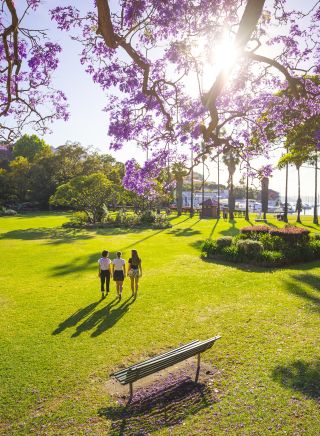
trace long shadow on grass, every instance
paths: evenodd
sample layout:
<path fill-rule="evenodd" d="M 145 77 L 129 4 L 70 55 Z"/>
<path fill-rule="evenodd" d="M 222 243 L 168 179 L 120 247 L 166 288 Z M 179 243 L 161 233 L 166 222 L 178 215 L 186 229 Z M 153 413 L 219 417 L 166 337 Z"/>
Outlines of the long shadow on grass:
<path fill-rule="evenodd" d="M 234 236 L 239 233 L 239 229 L 235 227 L 235 224 L 238 222 L 235 220 L 229 220 L 230 225 L 229 229 L 228 229 L 221 231 L 221 234 L 224 235 L 230 236 Z"/>
<path fill-rule="evenodd" d="M 211 263 L 224 266 L 232 267 L 232 268 L 241 270 L 247 272 L 253 272 L 257 273 L 266 272 L 271 273 L 277 269 L 273 269 L 260 266 L 256 265 L 241 263 L 234 263 L 219 259 L 212 259 L 204 257 L 201 257 L 202 260 L 207 263 Z M 200 241 L 196 241 L 199 245 L 200 246 Z"/>
<path fill-rule="evenodd" d="M 68 328 L 74 327 L 75 326 L 90 314 L 99 304 L 103 300 L 99 300 L 99 301 L 92 303 L 85 307 L 78 310 L 64 321 L 61 323 L 59 325 L 52 333 L 52 335 L 56 335 L 61 333 Z"/>
<path fill-rule="evenodd" d="M 187 228 L 182 229 L 178 228 L 170 231 L 168 231 L 168 234 L 180 237 L 180 236 L 184 237 L 193 236 L 197 234 L 200 234 L 201 232 L 197 230 L 193 230 L 189 227 Z"/>
<path fill-rule="evenodd" d="M 76 327 L 76 331 L 73 333 L 71 337 L 77 337 L 81 334 L 89 330 L 96 329 L 91 333 L 91 337 L 96 337 L 100 335 L 110 328 L 114 326 L 129 310 L 129 306 L 134 302 L 134 298 L 130 297 L 121 304 L 120 306 L 116 307 L 118 300 L 117 298 L 113 300 L 105 306 L 98 310 L 94 312 L 86 319 L 80 324 Z"/>
<path fill-rule="evenodd" d="M 309 362 L 302 360 L 297 360 L 285 366 L 278 366 L 273 370 L 272 375 L 273 379 L 287 388 L 295 391 L 299 391 L 309 398 L 313 399 L 320 400 L 320 360 L 319 358 Z"/>
<path fill-rule="evenodd" d="M 105 417 L 112 422 L 110 435 L 148 435 L 165 428 L 181 424 L 189 415 L 194 415 L 203 409 L 218 401 L 213 395 L 211 390 L 204 384 L 199 384 L 185 377 L 183 381 L 163 387 L 163 384 L 158 385 L 150 392 L 135 400 L 129 405 L 101 408 L 98 412 L 99 416 Z"/>
<path fill-rule="evenodd" d="M 307 301 L 308 305 L 306 309 L 311 311 L 320 313 L 320 297 L 314 295 L 310 292 L 304 289 L 297 283 L 293 281 L 285 281 L 285 284 L 289 292 Z"/>
<path fill-rule="evenodd" d="M 75 229 L 61 228 L 30 228 L 28 229 L 20 229 L 7 232 L 0 235 L 0 239 L 8 239 L 31 240 L 37 240 L 48 239 L 48 244 L 57 244 L 70 243 L 74 242 L 78 240 L 85 240 L 93 238 L 93 236 L 87 233 L 82 230 Z"/>
<path fill-rule="evenodd" d="M 299 282 L 300 282 L 304 283 L 308 285 L 314 290 L 319 291 L 320 289 L 320 276 L 314 274 L 308 273 L 306 274 L 295 274 L 291 276 L 291 277 Z"/>
<path fill-rule="evenodd" d="M 88 256 L 84 257 L 79 257 L 81 256 L 76 257 L 69 262 L 61 265 L 57 265 L 51 268 L 52 272 L 51 276 L 59 276 L 64 275 L 81 272 L 89 269 L 93 269 L 97 267 L 97 262 L 100 256 L 100 253 L 93 253 Z"/>

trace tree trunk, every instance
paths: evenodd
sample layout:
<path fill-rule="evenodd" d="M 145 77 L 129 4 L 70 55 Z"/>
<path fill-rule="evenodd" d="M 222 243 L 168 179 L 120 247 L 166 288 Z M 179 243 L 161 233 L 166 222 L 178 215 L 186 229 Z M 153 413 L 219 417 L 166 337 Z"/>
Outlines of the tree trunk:
<path fill-rule="evenodd" d="M 194 179 L 193 162 L 193 150 L 191 146 L 191 196 L 190 213 L 190 214 L 191 219 L 194 215 Z"/>
<path fill-rule="evenodd" d="M 318 212 L 317 207 L 318 209 L 317 202 L 317 175 L 318 167 L 317 163 L 318 161 L 317 156 L 317 152 L 316 150 L 315 163 L 315 190 L 314 207 L 314 211 L 313 222 L 314 224 L 318 224 Z"/>
<path fill-rule="evenodd" d="M 176 198 L 177 212 L 179 217 L 182 213 L 183 198 L 182 197 L 183 181 L 183 177 L 181 176 L 177 176 L 176 179 Z"/>
<path fill-rule="evenodd" d="M 229 219 L 232 220 L 234 219 L 234 210 L 235 206 L 234 191 L 233 179 L 233 175 L 230 175 L 229 192 L 228 201 L 229 215 Z"/>
<path fill-rule="evenodd" d="M 298 191 L 297 208 L 296 206 L 297 212 L 297 218 L 296 222 L 299 223 L 301 223 L 301 217 L 300 217 L 302 206 L 301 202 L 300 189 L 300 168 L 297 168 L 298 176 Z"/>
<path fill-rule="evenodd" d="M 266 219 L 268 210 L 268 196 L 269 178 L 267 177 L 263 177 L 261 181 L 261 186 L 262 190 L 261 195 L 261 201 L 262 205 L 263 219 Z"/>
<path fill-rule="evenodd" d="M 246 181 L 246 205 L 245 216 L 245 220 L 249 221 L 249 181 L 248 172 L 247 170 Z"/>
<path fill-rule="evenodd" d="M 288 223 L 288 164 L 286 164 L 286 170 L 285 187 L 285 201 L 284 212 L 283 221 L 287 223 Z"/>

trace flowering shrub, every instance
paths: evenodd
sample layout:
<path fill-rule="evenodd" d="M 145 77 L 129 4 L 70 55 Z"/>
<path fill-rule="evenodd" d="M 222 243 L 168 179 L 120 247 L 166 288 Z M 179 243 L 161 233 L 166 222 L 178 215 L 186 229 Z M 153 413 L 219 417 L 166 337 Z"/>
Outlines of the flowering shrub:
<path fill-rule="evenodd" d="M 309 230 L 293 226 L 286 226 L 288 227 L 280 228 L 272 228 L 269 232 L 271 236 L 277 236 L 283 238 L 284 241 L 290 245 L 295 245 L 302 244 L 307 242 L 309 238 Z"/>
<path fill-rule="evenodd" d="M 258 225 L 260 226 L 250 226 L 244 227 L 240 229 L 241 234 L 246 235 L 251 239 L 258 239 L 259 235 L 261 234 L 265 234 L 269 233 L 271 227 L 263 225 Z"/>

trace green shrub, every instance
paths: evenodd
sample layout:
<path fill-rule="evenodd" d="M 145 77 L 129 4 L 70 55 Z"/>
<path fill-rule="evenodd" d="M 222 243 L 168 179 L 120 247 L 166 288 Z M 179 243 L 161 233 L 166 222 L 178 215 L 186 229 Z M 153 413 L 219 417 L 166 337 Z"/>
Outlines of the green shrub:
<path fill-rule="evenodd" d="M 262 243 L 264 250 L 271 251 L 279 251 L 285 249 L 286 247 L 285 241 L 280 237 L 278 236 L 274 236 L 269 233 L 265 234 L 261 233 L 263 234 L 259 234 L 259 236 L 258 240 Z"/>
<path fill-rule="evenodd" d="M 286 258 L 290 263 L 301 262 L 309 261 L 314 259 L 314 253 L 312 247 L 308 244 L 309 245 L 302 246 L 288 247 L 288 249 L 284 251 L 284 254 Z"/>
<path fill-rule="evenodd" d="M 239 263 L 237 262 L 242 262 L 245 260 L 242 252 L 240 251 L 238 246 L 236 245 L 231 245 L 233 246 L 225 247 L 222 249 L 222 253 L 223 257 L 227 261 Z"/>
<path fill-rule="evenodd" d="M 314 259 L 320 259 L 320 239 L 315 239 L 317 240 L 311 240 L 309 243 L 309 245 L 313 253 Z"/>
<path fill-rule="evenodd" d="M 76 211 L 78 212 L 73 212 L 70 219 L 71 224 L 78 225 L 80 226 L 85 224 L 89 222 L 89 218 L 86 212 L 80 211 Z"/>
<path fill-rule="evenodd" d="M 221 249 L 225 247 L 230 247 L 232 245 L 233 239 L 231 236 L 225 236 L 217 239 L 216 242 L 218 248 Z"/>
<path fill-rule="evenodd" d="M 167 215 L 161 214 L 157 214 L 155 217 L 155 221 L 153 222 L 152 227 L 154 229 L 162 229 L 171 228 L 172 226 L 169 220 L 168 219 Z"/>
<path fill-rule="evenodd" d="M 154 223 L 156 219 L 156 215 L 153 211 L 149 210 L 145 211 L 140 214 L 140 220 L 141 224 L 150 224 Z"/>
<path fill-rule="evenodd" d="M 285 262 L 285 258 L 284 254 L 280 251 L 270 250 L 263 250 L 259 255 L 259 263 L 260 263 L 264 266 L 279 266 L 284 264 Z"/>
<path fill-rule="evenodd" d="M 309 240 L 309 235 L 310 231 L 302 228 L 289 225 L 283 228 L 274 228 L 270 229 L 270 235 L 274 236 L 278 236 L 282 238 L 287 244 L 291 246 L 295 246 L 299 245 L 299 246 L 307 244 Z"/>
<path fill-rule="evenodd" d="M 259 241 L 254 240 L 250 239 L 245 239 L 247 240 L 240 240 L 237 242 L 237 246 L 239 250 L 239 252 L 246 255 L 250 259 L 257 257 L 263 250 L 263 246 L 261 242 Z"/>
<path fill-rule="evenodd" d="M 13 216 L 17 215 L 17 212 L 15 210 L 11 209 L 1 208 L 0 211 L 0 216 Z"/>
<path fill-rule="evenodd" d="M 208 239 L 204 242 L 202 249 L 202 252 L 206 254 L 208 256 L 206 257 L 210 257 L 217 254 L 219 252 L 216 240 Z"/>
<path fill-rule="evenodd" d="M 316 240 L 320 240 L 320 233 L 314 233 L 313 236 L 314 239 Z"/>

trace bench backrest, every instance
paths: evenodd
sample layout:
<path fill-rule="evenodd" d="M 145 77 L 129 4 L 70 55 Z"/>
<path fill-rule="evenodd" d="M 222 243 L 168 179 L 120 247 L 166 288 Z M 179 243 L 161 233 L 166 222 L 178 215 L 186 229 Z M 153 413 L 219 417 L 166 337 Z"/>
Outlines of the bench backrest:
<path fill-rule="evenodd" d="M 201 341 L 196 340 L 180 347 L 159 355 L 137 364 L 111 374 L 113 376 L 123 385 L 128 384 L 152 374 L 187 359 L 212 347 L 216 340 L 220 339 L 220 335 L 207 340 Z"/>

